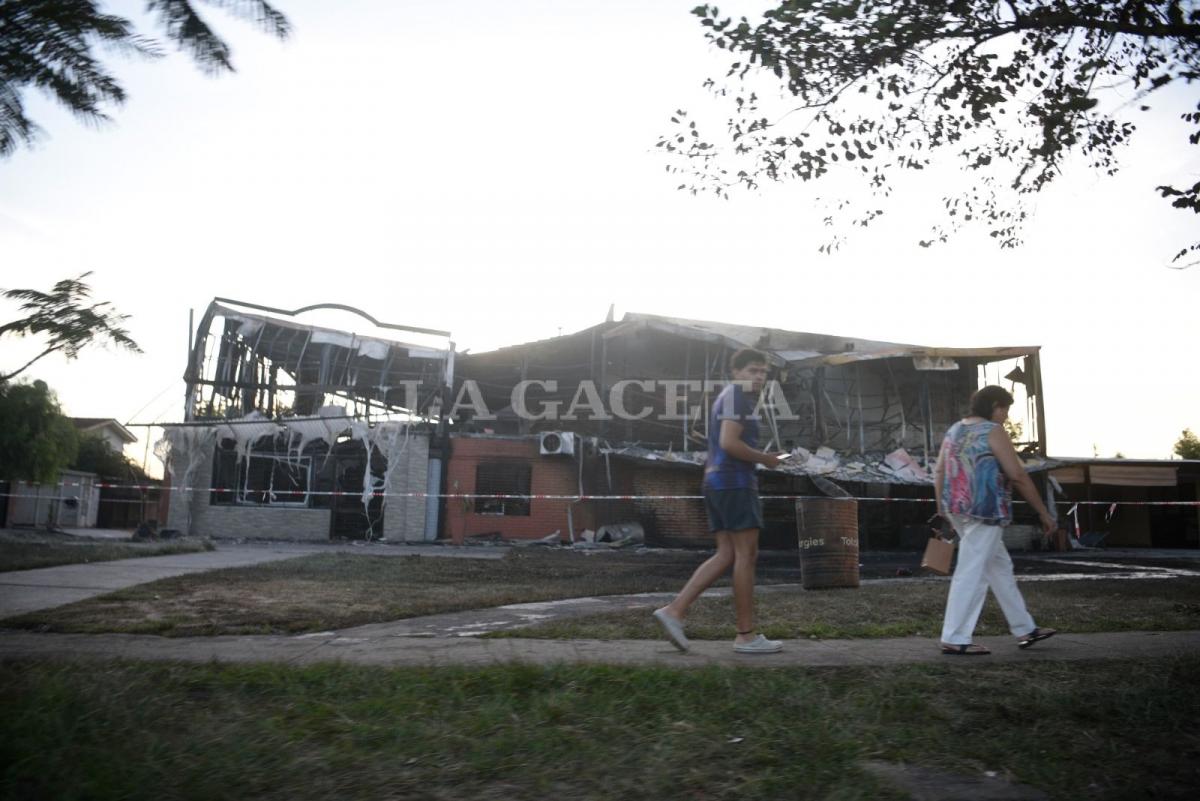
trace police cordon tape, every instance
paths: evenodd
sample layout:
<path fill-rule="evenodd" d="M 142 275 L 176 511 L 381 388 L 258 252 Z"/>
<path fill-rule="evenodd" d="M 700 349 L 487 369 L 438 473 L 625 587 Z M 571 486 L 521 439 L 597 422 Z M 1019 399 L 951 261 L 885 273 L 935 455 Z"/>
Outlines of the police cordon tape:
<path fill-rule="evenodd" d="M 589 495 L 534 494 L 393 492 L 381 490 L 369 491 L 309 491 L 258 489 L 241 491 L 259 495 L 290 496 L 410 498 L 431 498 L 461 500 L 545 500 L 558 501 L 703 500 L 702 494 L 675 495 L 647 495 L 625 494 Z M 53 486 L 57 488 L 89 486 L 100 489 L 114 489 L 155 490 L 177 492 L 204 492 L 231 495 L 240 490 L 236 488 L 178 487 L 160 485 L 96 483 L 88 485 L 83 482 L 62 482 Z M 821 500 L 896 503 L 934 503 L 934 498 L 886 498 L 862 496 L 830 497 L 826 495 L 760 494 L 761 499 L 778 500 Z M 1200 501 L 1083 501 L 1061 500 L 1056 502 L 1056 506 L 1119 506 L 1200 507 Z M 77 499 L 77 495 L 40 496 L 40 500 L 60 500 Z M 31 497 L 18 493 L 0 493 L 0 497 Z M 140 500 L 111 499 L 111 502 L 141 503 Z M 1014 503 L 1025 504 L 1022 500 L 1014 499 Z"/>

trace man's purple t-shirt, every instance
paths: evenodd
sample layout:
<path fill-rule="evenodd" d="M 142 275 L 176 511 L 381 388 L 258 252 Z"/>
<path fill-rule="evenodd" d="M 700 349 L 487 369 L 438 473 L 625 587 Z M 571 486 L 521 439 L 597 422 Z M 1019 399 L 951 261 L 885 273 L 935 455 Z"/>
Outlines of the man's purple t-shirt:
<path fill-rule="evenodd" d="M 735 458 L 726 453 L 719 445 L 721 420 L 730 420 L 742 424 L 740 440 L 752 448 L 757 448 L 758 434 L 758 418 L 754 415 L 755 407 L 750 395 L 737 383 L 726 386 L 713 402 L 709 423 L 708 450 L 703 486 L 704 490 L 757 489 L 757 480 L 754 463 Z"/>

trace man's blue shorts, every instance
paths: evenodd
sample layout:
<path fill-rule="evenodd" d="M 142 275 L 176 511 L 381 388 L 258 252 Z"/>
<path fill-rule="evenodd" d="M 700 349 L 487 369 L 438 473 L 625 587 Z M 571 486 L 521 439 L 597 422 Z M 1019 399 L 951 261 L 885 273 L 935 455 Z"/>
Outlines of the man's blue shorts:
<path fill-rule="evenodd" d="M 722 532 L 731 532 L 750 529 L 759 529 L 763 527 L 761 504 L 756 489 L 746 488 L 715 490 L 706 489 L 703 491 L 709 523 L 709 533 Z"/>

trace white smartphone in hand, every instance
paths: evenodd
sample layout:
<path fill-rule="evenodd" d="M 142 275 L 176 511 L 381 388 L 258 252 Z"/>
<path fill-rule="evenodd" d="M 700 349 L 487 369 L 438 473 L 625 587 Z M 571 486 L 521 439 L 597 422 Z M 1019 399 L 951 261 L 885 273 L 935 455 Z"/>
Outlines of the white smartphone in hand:
<path fill-rule="evenodd" d="M 782 453 L 776 455 L 776 458 L 781 461 L 787 460 L 793 457 L 793 453 Z"/>

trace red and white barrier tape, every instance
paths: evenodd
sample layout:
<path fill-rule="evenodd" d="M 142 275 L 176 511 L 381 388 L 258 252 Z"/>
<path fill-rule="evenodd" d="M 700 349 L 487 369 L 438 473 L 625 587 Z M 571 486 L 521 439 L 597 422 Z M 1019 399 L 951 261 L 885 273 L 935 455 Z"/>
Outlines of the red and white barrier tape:
<path fill-rule="evenodd" d="M 669 495 L 610 494 L 604 495 L 516 494 L 396 492 L 375 491 L 365 494 L 371 497 L 392 498 L 432 498 L 458 500 L 537 500 L 570 502 L 591 501 L 648 501 L 703 500 L 704 496 L 699 494 Z M 823 495 L 764 495 L 759 496 L 765 500 L 851 500 L 861 502 L 934 504 L 934 498 L 887 498 L 856 496 L 833 498 Z M 1119 506 L 1188 507 L 1200 507 L 1200 501 L 1101 501 L 1058 501 L 1058 505 L 1083 505 L 1106 506 L 1113 510 Z M 239 490 L 230 488 L 192 487 L 171 487 L 156 485 L 98 483 L 89 485 L 94 488 L 204 492 L 231 495 Z M 273 491 L 254 489 L 254 494 L 271 494 L 277 497 L 364 497 L 363 491 Z M 58 488 L 90 486 L 82 482 L 64 482 L 54 486 Z M 79 497 L 71 495 L 41 496 L 41 500 L 63 500 Z M 31 497 L 18 493 L 0 493 L 0 497 Z"/>

